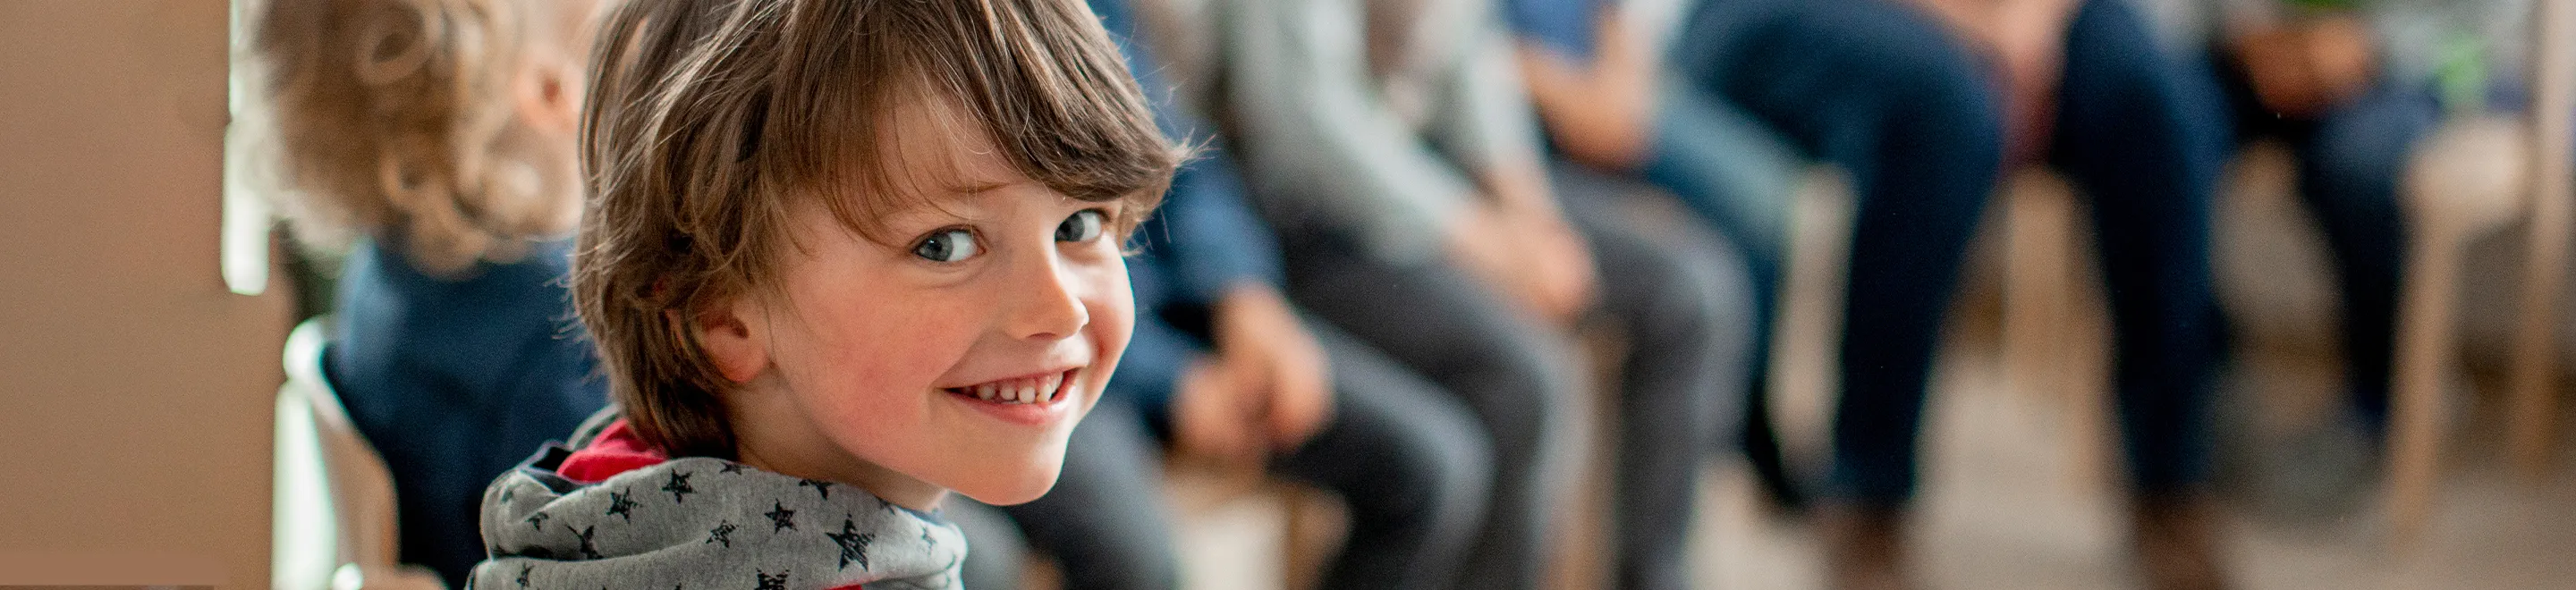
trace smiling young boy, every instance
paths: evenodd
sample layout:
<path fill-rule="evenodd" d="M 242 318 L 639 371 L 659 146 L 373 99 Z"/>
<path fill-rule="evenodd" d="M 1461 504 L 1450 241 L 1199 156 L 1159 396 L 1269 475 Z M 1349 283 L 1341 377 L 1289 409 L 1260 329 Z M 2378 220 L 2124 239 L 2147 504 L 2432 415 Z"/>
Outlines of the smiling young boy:
<path fill-rule="evenodd" d="M 965 542 L 935 511 L 949 490 L 992 504 L 1015 504 L 1039 497 L 1056 481 L 1069 432 L 1097 399 L 1126 345 L 1135 316 L 1120 244 L 1166 186 L 1180 153 L 1157 132 L 1136 86 L 1097 22 L 1079 0 L 935 0 L 909 1 L 707 0 L 627 3 L 603 23 L 585 115 L 583 160 L 590 189 L 573 268 L 574 305 L 598 344 L 618 413 L 496 482 L 486 494 L 483 527 L 489 558 L 475 570 L 475 587 L 954 587 Z"/>

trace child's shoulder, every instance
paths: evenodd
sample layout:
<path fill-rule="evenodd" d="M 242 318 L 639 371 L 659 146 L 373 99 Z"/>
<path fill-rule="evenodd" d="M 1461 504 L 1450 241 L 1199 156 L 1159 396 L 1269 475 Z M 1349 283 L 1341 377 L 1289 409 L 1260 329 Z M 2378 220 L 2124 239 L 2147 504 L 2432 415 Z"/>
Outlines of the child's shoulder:
<path fill-rule="evenodd" d="M 571 584 L 637 587 L 678 583 L 685 587 L 830 588 L 883 581 L 911 580 L 925 587 L 952 587 L 966 547 L 960 531 L 936 516 L 897 507 L 851 486 L 788 476 L 721 459 L 705 457 L 668 458 L 646 448 L 622 419 L 583 430 L 591 434 L 579 448 L 556 447 L 498 479 L 486 493 L 482 527 L 490 559 L 477 566 L 475 576 L 486 583 L 527 581 L 540 586 Z"/>

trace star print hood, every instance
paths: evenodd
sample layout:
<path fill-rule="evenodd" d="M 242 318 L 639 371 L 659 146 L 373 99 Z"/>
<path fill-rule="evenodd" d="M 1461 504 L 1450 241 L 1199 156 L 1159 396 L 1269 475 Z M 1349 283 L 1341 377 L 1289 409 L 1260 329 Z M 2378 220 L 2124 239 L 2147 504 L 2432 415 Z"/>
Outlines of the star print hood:
<path fill-rule="evenodd" d="M 958 569 L 967 547 L 959 530 L 936 515 L 899 507 L 850 486 L 783 475 L 724 460 L 704 457 L 667 458 L 643 443 L 623 421 L 606 412 L 574 438 L 590 442 L 574 450 L 555 445 L 493 483 L 484 495 L 481 527 L 488 558 L 474 568 L 468 588 L 480 590 L 639 588 L 698 590 L 961 589 Z"/>

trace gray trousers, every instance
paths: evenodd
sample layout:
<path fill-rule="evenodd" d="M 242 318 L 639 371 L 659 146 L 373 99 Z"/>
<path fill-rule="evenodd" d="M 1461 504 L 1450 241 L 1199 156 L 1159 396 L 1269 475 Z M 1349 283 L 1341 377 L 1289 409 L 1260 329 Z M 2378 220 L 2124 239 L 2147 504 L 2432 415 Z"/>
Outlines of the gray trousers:
<path fill-rule="evenodd" d="M 1447 265 L 1389 266 L 1317 235 L 1288 235 L 1290 297 L 1332 326 L 1316 330 L 1333 362 L 1338 406 L 1332 423 L 1306 447 L 1272 464 L 1282 474 L 1319 483 L 1352 504 L 1351 537 L 1326 578 L 1326 588 L 1535 588 L 1553 536 L 1549 528 L 1582 459 L 1583 419 L 1574 411 L 1589 385 L 1564 334 L 1528 320 L 1474 279 Z M 1601 272 L 1599 320 L 1610 323 L 1628 343 L 1617 400 L 1620 429 L 1614 516 L 1618 586 L 1632 589 L 1688 588 L 1685 554 L 1699 467 L 1740 400 L 1753 329 L 1749 286 L 1732 248 L 1681 217 L 1646 215 L 1622 202 L 1630 188 L 1561 169 L 1558 180 L 1570 216 L 1591 243 Z M 1000 510 L 952 497 L 950 513 L 973 543 L 965 573 L 968 588 L 1014 588 L 1021 557 L 1030 549 L 1059 559 L 1068 589 L 1173 589 L 1178 578 L 1160 486 L 1159 444 L 1144 414 L 1108 399 L 1074 431 L 1062 479 L 1045 498 Z"/>
<path fill-rule="evenodd" d="M 1617 586 L 1631 589 L 1688 587 L 1685 551 L 1699 468 L 1741 398 L 1754 324 L 1747 276 L 1730 245 L 1685 220 L 1643 213 L 1626 201 L 1638 191 L 1604 178 L 1559 169 L 1556 182 L 1570 219 L 1590 242 L 1600 274 L 1597 320 L 1607 321 L 1628 344 L 1616 399 L 1620 425 L 1614 514 Z M 1474 412 L 1494 453 L 1495 477 L 1489 511 L 1455 587 L 1480 590 L 1537 588 L 1541 563 L 1550 555 L 1551 525 L 1583 457 L 1583 421 L 1573 409 L 1590 382 L 1563 332 L 1536 322 L 1459 269 L 1439 264 L 1400 266 L 1377 261 L 1326 236 L 1288 234 L 1289 293 L 1300 305 L 1439 384 Z"/>
<path fill-rule="evenodd" d="M 1336 407 L 1328 423 L 1301 447 L 1271 460 L 1272 472 L 1334 492 L 1351 509 L 1348 539 L 1324 576 L 1325 588 L 1434 590 L 1449 585 L 1483 514 L 1493 466 L 1479 422 L 1456 398 L 1327 325 L 1313 326 L 1331 365 Z M 1147 413 L 1111 394 L 1074 430 L 1060 481 L 1047 495 L 1030 503 L 997 509 L 961 501 L 955 516 L 972 544 L 965 573 L 968 589 L 1013 588 L 1023 552 L 1044 553 L 1059 561 L 1067 590 L 1152 590 L 1177 588 L 1179 579 L 1161 485 L 1161 443 Z"/>

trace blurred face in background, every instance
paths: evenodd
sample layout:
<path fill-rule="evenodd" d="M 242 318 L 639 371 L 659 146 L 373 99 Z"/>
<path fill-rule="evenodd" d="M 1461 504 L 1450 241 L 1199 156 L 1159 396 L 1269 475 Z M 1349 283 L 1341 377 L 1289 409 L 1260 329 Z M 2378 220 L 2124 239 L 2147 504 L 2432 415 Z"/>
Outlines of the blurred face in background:
<path fill-rule="evenodd" d="M 553 202 L 565 221 L 562 230 L 568 231 L 581 203 L 578 161 L 577 137 L 586 73 L 587 56 L 595 34 L 593 23 L 603 3 L 595 0 L 532 1 L 524 4 L 527 23 L 520 62 L 507 87 L 516 122 L 503 141 L 518 144 L 531 173 L 528 180 L 538 184 L 541 194 L 557 196 Z"/>
<path fill-rule="evenodd" d="M 540 132 L 569 144 L 578 125 L 587 56 L 594 39 L 594 21 L 603 5 L 597 0 L 530 1 L 527 15 L 530 19 L 521 68 L 513 80 L 511 92 L 519 117 Z"/>

